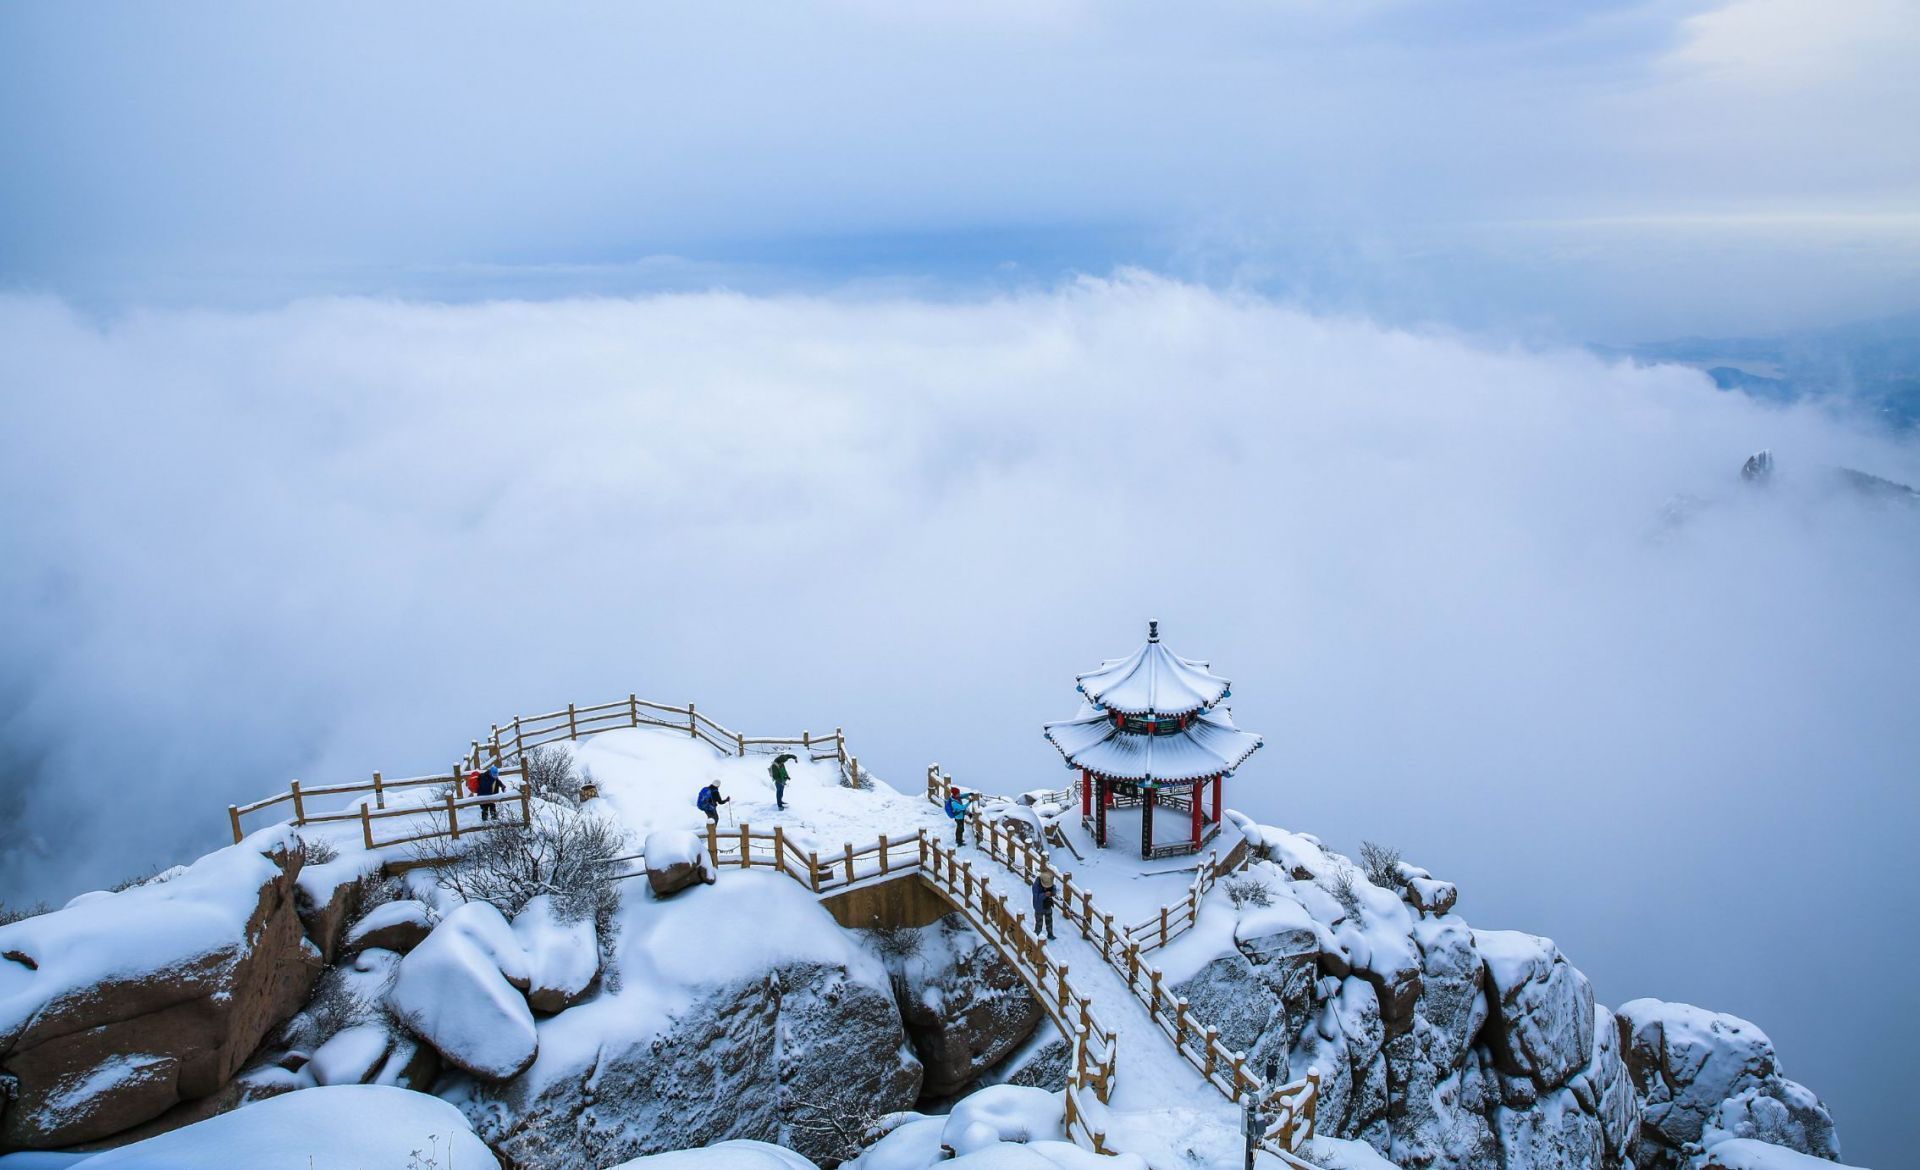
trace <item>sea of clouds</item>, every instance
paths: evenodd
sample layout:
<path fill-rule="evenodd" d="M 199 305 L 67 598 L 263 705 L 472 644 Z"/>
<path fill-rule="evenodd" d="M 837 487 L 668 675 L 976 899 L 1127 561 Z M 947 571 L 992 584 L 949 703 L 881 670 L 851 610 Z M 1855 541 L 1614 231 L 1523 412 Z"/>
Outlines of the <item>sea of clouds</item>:
<path fill-rule="evenodd" d="M 226 807 L 286 784 L 443 769 L 497 718 L 628 694 L 699 705 L 753 735 L 844 728 L 870 768 L 909 785 L 931 759 L 973 784 L 1012 792 L 1066 778 L 1038 725 L 1074 712 L 1073 674 L 1133 649 L 1154 617 L 1173 646 L 1233 678 L 1235 717 L 1268 743 L 1229 785 L 1229 804 L 1349 850 L 1376 838 L 1461 885 L 1469 921 L 1552 934 L 1610 1003 L 1649 993 L 1751 1016 L 1779 1041 L 1789 1071 L 1829 1097 L 1842 1127 L 1887 1115 L 1917 1033 L 1868 994 L 1920 959 L 1907 885 L 1920 721 L 1913 719 L 1920 511 L 1830 488 L 1831 465 L 1920 483 L 1920 452 L 1842 417 L 1717 392 L 1703 374 L 1384 328 L 1135 273 L 974 301 L 711 294 L 456 306 L 341 298 L 257 312 L 132 311 L 103 322 L 51 298 L 0 297 L 0 604 L 0 899 L 60 898 L 225 841 Z M 1767 447 L 1781 470 L 1766 489 L 1741 482 L 1741 461 Z"/>

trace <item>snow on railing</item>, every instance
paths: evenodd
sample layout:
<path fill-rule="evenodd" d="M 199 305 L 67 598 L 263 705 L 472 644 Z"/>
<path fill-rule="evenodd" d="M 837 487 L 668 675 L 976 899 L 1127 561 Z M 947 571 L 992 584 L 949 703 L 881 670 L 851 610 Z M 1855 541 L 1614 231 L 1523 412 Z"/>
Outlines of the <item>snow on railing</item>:
<path fill-rule="evenodd" d="M 970 809 L 968 814 L 977 846 L 1028 884 L 1045 871 L 1058 876 L 1060 916 L 1080 928 L 1082 938 L 1098 950 L 1177 1051 L 1219 1091 L 1237 1105 L 1250 1096 L 1271 1121 L 1262 1138 L 1262 1146 L 1292 1166 L 1307 1166 L 1296 1153 L 1313 1134 L 1320 1079 L 1318 1069 L 1310 1069 L 1306 1078 L 1271 1087 L 1246 1067 L 1245 1055 L 1226 1048 L 1218 1039 L 1218 1029 L 1194 1018 L 1187 999 L 1164 987 L 1161 969 L 1142 961 L 1141 955 L 1179 933 L 1172 924 L 1184 919 L 1188 930 L 1197 916 L 1199 900 L 1218 877 L 1218 864 L 1211 856 L 1182 901 L 1139 927 L 1116 926 L 1113 914 L 1100 911 L 1088 889 L 1074 886 L 1071 872 L 1054 869 L 1048 854 L 1031 840 Z M 950 778 L 942 778 L 938 791 L 952 787 Z M 937 790 L 930 779 L 929 796 Z"/>
<path fill-rule="evenodd" d="M 522 783 L 518 794 L 492 798 L 460 798 L 457 794 L 465 774 L 498 764 L 504 777 L 523 774 L 526 755 L 541 746 L 584 738 L 604 731 L 647 726 L 681 730 L 719 750 L 740 756 L 794 751 L 814 762 L 835 760 L 843 785 L 856 786 L 871 776 L 847 750 L 845 733 L 837 727 L 831 735 L 815 736 L 804 730 L 800 736 L 750 737 L 726 727 L 697 709 L 691 700 L 683 708 L 641 699 L 631 693 L 626 699 L 584 707 L 571 703 L 563 710 L 492 724 L 487 738 L 471 740 L 468 754 L 444 774 L 386 781 L 378 770 L 366 781 L 305 788 L 296 778 L 286 792 L 245 804 L 228 806 L 229 822 L 236 844 L 244 838 L 243 816 L 291 802 L 292 817 L 286 819 L 296 826 L 358 820 L 367 849 L 440 837 L 454 838 L 478 830 L 528 823 L 531 807 Z M 446 815 L 436 830 L 391 840 L 378 840 L 372 822 L 399 817 L 417 817 L 427 812 Z M 397 810 L 387 809 L 387 793 L 428 785 L 448 785 L 450 802 L 437 802 L 432 810 L 417 804 Z M 491 819 L 460 825 L 459 809 L 496 802 L 520 804 L 519 820 Z M 309 815 L 304 802 L 311 797 L 361 796 L 371 798 L 343 811 Z"/>

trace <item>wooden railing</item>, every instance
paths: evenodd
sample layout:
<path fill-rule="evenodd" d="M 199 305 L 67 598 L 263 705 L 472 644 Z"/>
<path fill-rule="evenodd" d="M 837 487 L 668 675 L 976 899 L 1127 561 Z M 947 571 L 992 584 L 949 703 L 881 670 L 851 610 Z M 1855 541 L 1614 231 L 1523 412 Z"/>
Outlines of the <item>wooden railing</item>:
<path fill-rule="evenodd" d="M 1296 1153 L 1312 1137 L 1321 1074 L 1313 1068 L 1300 1080 L 1270 1087 L 1246 1066 L 1245 1055 L 1226 1048 L 1218 1039 L 1218 1029 L 1195 1018 L 1187 998 L 1172 994 L 1160 969 L 1142 960 L 1142 954 L 1177 934 L 1172 925 L 1183 919 L 1188 930 L 1197 916 L 1199 900 L 1217 877 L 1217 862 L 1209 858 L 1183 901 L 1140 927 L 1117 926 L 1113 915 L 1099 910 L 1089 889 L 1074 885 L 1071 872 L 1053 869 L 1046 852 L 1027 836 L 1010 831 L 996 819 L 988 819 L 976 809 L 968 811 L 977 846 L 1027 884 L 1044 872 L 1053 872 L 1058 879 L 1057 909 L 1063 919 L 1079 928 L 1083 939 L 1093 946 L 1147 1010 L 1150 1019 L 1182 1055 L 1212 1085 L 1236 1105 L 1250 1097 L 1269 1120 L 1260 1144 L 1291 1166 L 1311 1168 Z M 952 787 L 951 780 L 943 777 L 939 791 Z"/>
<path fill-rule="evenodd" d="M 523 781 L 518 792 L 495 798 L 458 796 L 465 775 L 497 764 L 504 778 L 524 776 L 524 758 L 538 747 L 584 738 L 604 731 L 647 726 L 682 730 L 719 750 L 740 756 L 792 751 L 814 762 L 835 760 L 843 785 L 858 785 L 870 776 L 847 750 L 844 732 L 838 728 L 830 735 L 751 737 L 725 727 L 689 703 L 683 708 L 641 699 L 631 693 L 626 699 L 585 707 L 569 704 L 564 710 L 492 724 L 487 738 L 471 740 L 469 752 L 446 773 L 388 781 L 376 770 L 368 781 L 304 787 L 298 779 L 291 781 L 286 792 L 228 809 L 230 827 L 236 844 L 246 835 L 242 819 L 252 813 L 290 804 L 290 816 L 282 818 L 297 826 L 359 820 L 367 849 L 446 836 L 450 840 L 471 832 L 529 822 L 531 808 Z M 445 816 L 433 831 L 380 841 L 373 823 L 403 817 L 419 818 L 428 813 Z M 448 785 L 452 801 L 387 809 L 387 794 L 427 785 Z M 517 820 L 491 819 L 460 824 L 460 811 L 480 804 L 517 802 L 521 815 Z M 307 799 L 362 796 L 361 807 L 320 814 L 307 812 Z"/>

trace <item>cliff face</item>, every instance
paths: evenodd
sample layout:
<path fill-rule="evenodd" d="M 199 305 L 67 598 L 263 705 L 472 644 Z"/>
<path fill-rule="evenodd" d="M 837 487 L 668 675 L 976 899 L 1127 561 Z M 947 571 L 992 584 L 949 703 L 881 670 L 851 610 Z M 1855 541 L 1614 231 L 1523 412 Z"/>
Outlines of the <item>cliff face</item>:
<path fill-rule="evenodd" d="M 608 1165 L 626 1158 L 741 1138 L 774 1142 L 827 1165 L 850 1156 L 887 1115 L 992 1082 L 1057 1084 L 1059 1044 L 1023 984 L 986 943 L 955 920 L 899 931 L 842 931 L 806 890 L 780 876 L 742 872 L 659 899 L 635 882 L 605 934 L 538 897 L 510 920 L 485 902 L 462 904 L 420 879 L 411 891 L 367 887 L 355 858 L 303 867 L 297 844 L 270 832 L 207 857 L 158 884 L 80 899 L 68 909 L 0 928 L 0 1058 L 7 1094 L 0 1132 L 8 1149 L 126 1140 L 297 1089 L 374 1085 L 430 1091 L 455 1105 L 507 1166 Z M 1320 1072 L 1319 1134 L 1361 1142 L 1402 1170 L 1694 1170 L 1771 1147 L 1837 1160 L 1834 1123 L 1815 1095 L 1783 1076 L 1770 1040 L 1751 1023 L 1684 1005 L 1639 999 L 1610 1012 L 1551 939 L 1471 928 L 1453 911 L 1457 890 L 1410 865 L 1375 866 L 1371 877 L 1309 836 L 1244 824 L 1253 860 L 1208 896 L 1195 929 L 1155 956 L 1180 995 L 1259 1071 L 1287 1079 Z M 1329 1167 L 1366 1147 L 1326 1145 Z"/>
<path fill-rule="evenodd" d="M 1589 980 L 1547 939 L 1517 932 L 1472 930 L 1453 910 L 1454 888 L 1407 864 L 1376 865 L 1372 877 L 1310 836 L 1242 822 L 1255 859 L 1212 900 L 1211 916 L 1162 959 L 1199 1016 L 1220 1027 L 1223 1041 L 1248 1053 L 1256 1069 L 1276 1064 L 1284 1078 L 1321 1073 L 1320 1133 L 1363 1141 L 1405 1170 L 1619 1170 L 1672 1170 L 1704 1158 L 1717 1140 L 1755 1137 L 1830 1160 L 1839 1156 L 1830 1117 L 1810 1092 L 1780 1077 L 1770 1043 L 1752 1024 L 1689 1007 L 1639 999 L 1615 1013 L 1596 1003 Z"/>

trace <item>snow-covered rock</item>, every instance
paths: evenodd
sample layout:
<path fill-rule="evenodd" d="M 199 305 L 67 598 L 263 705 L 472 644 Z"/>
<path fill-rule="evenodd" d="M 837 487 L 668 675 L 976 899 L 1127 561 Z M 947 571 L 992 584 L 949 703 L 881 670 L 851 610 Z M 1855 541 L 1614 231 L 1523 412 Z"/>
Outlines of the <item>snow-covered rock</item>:
<path fill-rule="evenodd" d="M 609 1170 L 819 1170 L 815 1163 L 792 1150 L 766 1142 L 740 1139 L 720 1142 L 703 1148 L 678 1150 L 643 1156 L 621 1163 Z"/>
<path fill-rule="evenodd" d="M 1639 998 L 1621 1006 L 1619 1016 L 1626 1064 L 1645 1109 L 1634 1157 L 1637 1170 L 1673 1170 L 1701 1152 L 1703 1140 L 1756 1137 L 1818 1157 L 1838 1159 L 1839 1149 L 1831 1118 L 1813 1093 L 1782 1076 L 1771 1040 L 1755 1025 L 1737 1017 L 1678 1003 Z"/>
<path fill-rule="evenodd" d="M 397 1018 L 455 1067 L 486 1079 L 503 1080 L 516 1076 L 533 1063 L 539 1045 L 533 1014 L 521 990 L 529 985 L 528 959 L 507 920 L 490 904 L 474 902 L 456 908 L 399 965 L 387 1001 Z"/>
<path fill-rule="evenodd" d="M 301 855 L 275 830 L 206 856 L 171 880 L 140 886 L 0 927 L 0 1068 L 15 1094 L 0 1124 L 0 1148 L 46 1148 L 104 1138 L 160 1116 L 181 1101 L 211 1096 L 225 1085 L 267 1033 L 301 1006 L 320 971 L 319 952 L 303 937 L 294 891 Z"/>
<path fill-rule="evenodd" d="M 1694 1162 L 1695 1170 L 1857 1170 L 1825 1159 L 1755 1139 L 1729 1139 L 1716 1144 Z"/>
<path fill-rule="evenodd" d="M 373 852 L 354 851 L 331 860 L 302 866 L 297 881 L 297 906 L 302 925 L 308 937 L 320 950 L 323 961 L 329 965 L 340 955 L 342 941 L 350 924 L 361 915 L 370 887 L 370 880 L 381 871 L 381 857 Z"/>
<path fill-rule="evenodd" d="M 1045 1015 L 1022 978 L 991 945 L 957 917 L 952 916 L 918 930 L 913 952 L 898 959 L 898 1001 L 906 1032 L 924 1067 L 923 1096 L 946 1097 L 962 1089 L 1028 1039 Z"/>
<path fill-rule="evenodd" d="M 348 930 L 342 950 L 344 955 L 349 957 L 369 949 L 381 949 L 404 955 L 423 941 L 433 929 L 434 922 L 427 904 L 415 899 L 398 899 L 373 908 L 362 917 Z"/>
<path fill-rule="evenodd" d="M 344 1029 L 322 1044 L 312 1055 L 306 1066 L 318 1085 L 360 1084 L 373 1080 L 383 1066 L 393 1044 L 393 1038 L 385 1028 L 375 1024 L 361 1024 Z"/>
<path fill-rule="evenodd" d="M 530 900 L 512 922 L 514 936 L 527 956 L 529 976 L 526 999 L 535 1012 L 555 1014 L 580 1002 L 598 977 L 600 967 L 599 944 L 593 919 L 584 917 L 568 921 L 555 911 L 551 897 L 545 894 Z"/>
<path fill-rule="evenodd" d="M 259 1170 L 312 1170 L 316 1167 L 400 1167 L 427 1165 L 473 1170 L 496 1167 L 498 1162 L 455 1108 L 426 1094 L 378 1085 L 342 1085 L 285 1094 L 138 1142 L 87 1157 L 78 1165 L 87 1170 L 202 1170 L 221 1166 Z"/>
<path fill-rule="evenodd" d="M 712 884 L 717 878 L 712 859 L 698 834 L 687 830 L 663 830 L 648 833 L 643 844 L 643 853 L 650 887 L 656 896 L 665 897 L 699 883 Z"/>
<path fill-rule="evenodd" d="M 1475 946 L 1484 961 L 1492 1012 L 1486 1036 L 1501 1073 L 1527 1077 L 1543 1092 L 1560 1087 L 1592 1059 L 1594 1039 L 1594 998 L 1589 980 L 1565 959 L 1551 940 L 1516 931 L 1473 931 Z"/>

